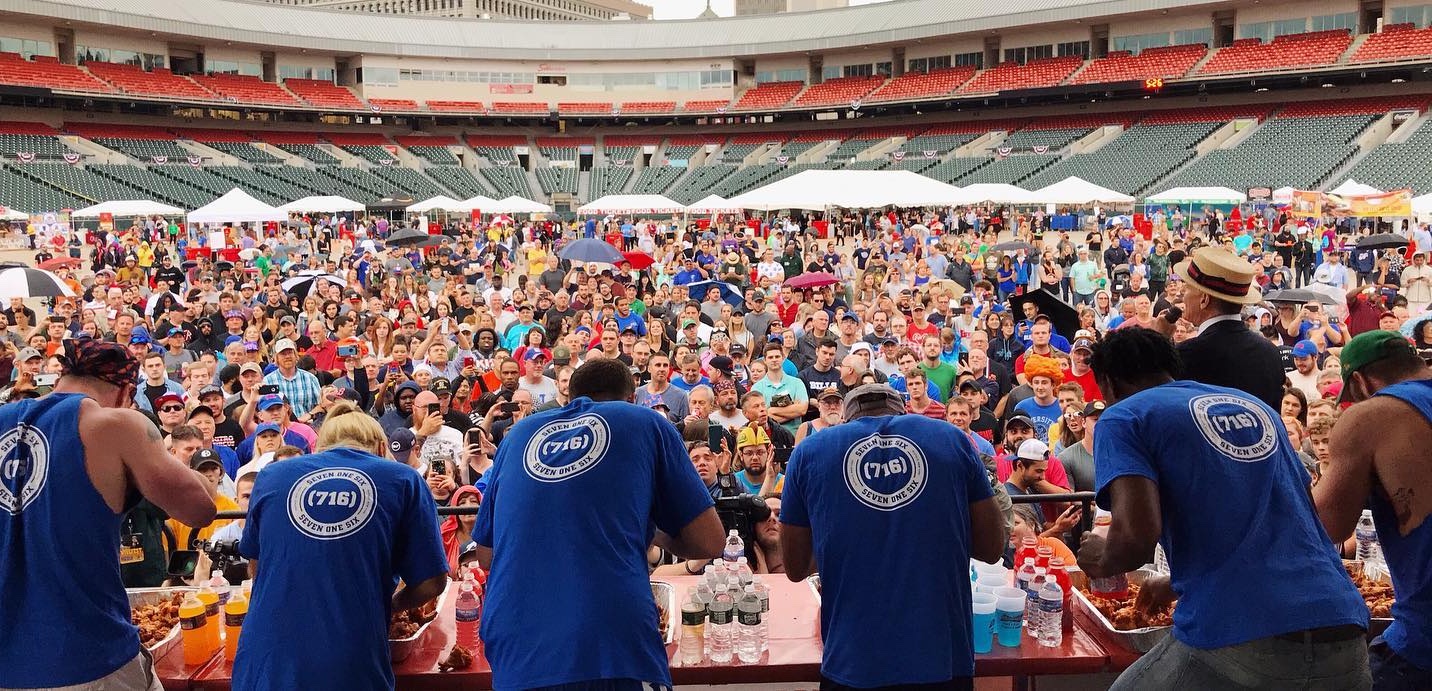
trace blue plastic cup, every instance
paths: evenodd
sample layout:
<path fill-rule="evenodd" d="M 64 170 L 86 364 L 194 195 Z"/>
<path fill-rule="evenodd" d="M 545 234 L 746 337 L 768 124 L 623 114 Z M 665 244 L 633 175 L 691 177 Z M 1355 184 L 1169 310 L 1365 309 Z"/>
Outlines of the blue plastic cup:
<path fill-rule="evenodd" d="M 989 653 L 992 649 L 996 623 L 997 597 L 991 594 L 983 593 L 974 593 L 972 597 L 973 649 L 975 653 Z"/>
<path fill-rule="evenodd" d="M 995 593 L 996 598 L 995 627 L 996 636 L 1000 645 L 1006 647 L 1019 647 L 1023 630 L 1023 618 L 1026 605 L 1028 601 L 1027 594 L 1016 588 L 1002 588 Z"/>

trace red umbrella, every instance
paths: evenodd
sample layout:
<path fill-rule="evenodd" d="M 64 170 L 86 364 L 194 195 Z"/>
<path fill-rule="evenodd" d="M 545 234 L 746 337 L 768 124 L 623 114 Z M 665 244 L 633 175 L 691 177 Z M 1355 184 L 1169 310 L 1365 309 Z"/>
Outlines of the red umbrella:
<path fill-rule="evenodd" d="M 801 289 L 801 290 L 821 287 L 838 284 L 840 281 L 837 277 L 827 272 L 813 272 L 802 274 L 791 278 L 785 281 L 785 284 L 795 289 Z"/>
<path fill-rule="evenodd" d="M 78 258 L 68 257 L 56 257 L 40 263 L 37 268 L 49 271 L 57 270 L 62 268 L 67 269 L 77 268 L 82 264 L 82 260 Z"/>
<path fill-rule="evenodd" d="M 654 262 L 654 258 L 643 252 L 623 252 L 622 254 L 625 260 L 630 263 L 633 269 L 638 270 L 644 270 L 650 267 Z"/>

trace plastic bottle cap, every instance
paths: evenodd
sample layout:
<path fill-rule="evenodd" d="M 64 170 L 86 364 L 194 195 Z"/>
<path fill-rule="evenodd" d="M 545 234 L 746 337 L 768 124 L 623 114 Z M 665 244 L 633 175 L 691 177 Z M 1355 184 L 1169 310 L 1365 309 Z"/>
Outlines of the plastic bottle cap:
<path fill-rule="evenodd" d="M 1372 511 L 1369 509 L 1363 509 L 1361 515 L 1362 517 L 1367 518 L 1372 518 Z"/>

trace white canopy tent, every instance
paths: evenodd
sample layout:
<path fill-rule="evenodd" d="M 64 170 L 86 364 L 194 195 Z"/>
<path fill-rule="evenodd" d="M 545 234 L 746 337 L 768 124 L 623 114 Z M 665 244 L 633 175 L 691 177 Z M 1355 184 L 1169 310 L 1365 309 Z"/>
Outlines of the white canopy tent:
<path fill-rule="evenodd" d="M 743 210 L 739 207 L 731 204 L 729 200 L 718 195 L 712 194 L 688 206 L 687 211 L 694 214 L 706 214 L 737 213 Z"/>
<path fill-rule="evenodd" d="M 345 211 L 359 211 L 364 209 L 365 205 L 359 202 L 339 196 L 327 195 L 305 197 L 283 205 L 277 208 L 286 212 L 302 212 L 333 213 Z"/>
<path fill-rule="evenodd" d="M 854 208 L 876 208 L 888 206 L 912 206 L 945 205 L 954 203 L 960 190 L 955 187 L 910 171 L 818 170 L 808 170 L 728 199 L 730 205 L 746 209 L 766 210 L 791 209 L 819 210 L 831 207 Z"/>
<path fill-rule="evenodd" d="M 490 213 L 551 213 L 553 209 L 548 205 L 513 195 L 497 201 L 492 208 L 481 210 Z"/>
<path fill-rule="evenodd" d="M 1414 215 L 1421 216 L 1432 215 L 1432 193 L 1414 197 L 1411 202 Z"/>
<path fill-rule="evenodd" d="M 187 221 L 191 223 L 207 223 L 284 221 L 288 218 L 287 212 L 259 201 L 239 188 L 234 188 L 216 200 L 187 214 Z"/>
<path fill-rule="evenodd" d="M 438 210 L 449 211 L 470 211 L 472 207 L 466 204 L 466 202 L 454 199 L 445 195 L 439 195 L 429 199 L 407 206 L 406 211 L 410 213 L 425 213 Z"/>
<path fill-rule="evenodd" d="M 170 205 L 148 200 L 123 200 L 104 202 L 76 210 L 71 213 L 71 218 L 97 218 L 103 214 L 108 213 L 116 217 L 132 217 L 158 215 L 172 215 L 183 214 L 184 210 Z"/>
<path fill-rule="evenodd" d="M 1010 184 L 1000 183 L 975 183 L 959 189 L 959 193 L 953 203 L 957 205 L 969 205 L 985 203 L 1009 203 L 1022 204 L 1033 203 L 1030 193 L 1026 190 Z"/>
<path fill-rule="evenodd" d="M 663 195 L 647 194 L 619 194 L 603 196 L 578 208 L 577 213 L 587 215 L 618 214 L 667 214 L 685 212 L 687 207 Z"/>
<path fill-rule="evenodd" d="M 29 216 L 25 213 L 12 208 L 0 204 L 0 220 L 15 221 L 28 220 Z"/>
<path fill-rule="evenodd" d="M 1226 187 L 1175 187 L 1145 198 L 1145 203 L 1152 204 L 1224 205 L 1244 203 L 1247 199 L 1246 194 Z"/>
<path fill-rule="evenodd" d="M 484 195 L 478 195 L 462 201 L 462 209 L 473 210 L 485 213 L 500 203 L 498 200 L 487 197 Z"/>
<path fill-rule="evenodd" d="M 1031 192 L 1030 196 L 1034 202 L 1059 204 L 1078 205 L 1097 203 L 1130 203 L 1134 201 L 1133 197 L 1089 182 L 1077 177 L 1070 176 L 1061 181 Z"/>
<path fill-rule="evenodd" d="M 1328 191 L 1328 194 L 1341 195 L 1371 195 L 1382 194 L 1384 191 L 1371 186 L 1356 181 L 1350 178 L 1335 188 Z"/>

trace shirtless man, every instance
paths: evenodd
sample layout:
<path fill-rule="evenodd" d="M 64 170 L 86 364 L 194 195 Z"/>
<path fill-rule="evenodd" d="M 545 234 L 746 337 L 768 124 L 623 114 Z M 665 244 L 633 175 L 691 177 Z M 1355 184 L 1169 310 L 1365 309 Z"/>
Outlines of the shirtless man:
<path fill-rule="evenodd" d="M 1340 416 L 1332 432 L 1330 462 L 1312 493 L 1321 522 L 1336 545 L 1350 538 L 1365 506 L 1370 505 L 1381 548 L 1397 597 L 1392 609 L 1393 624 L 1369 646 L 1369 661 L 1375 689 L 1432 689 L 1432 573 L 1427 568 L 1432 551 L 1432 477 L 1426 472 L 1426 440 L 1432 436 L 1432 373 L 1405 337 L 1396 332 L 1376 330 L 1357 335 L 1341 350 L 1343 400 L 1356 402 Z"/>

